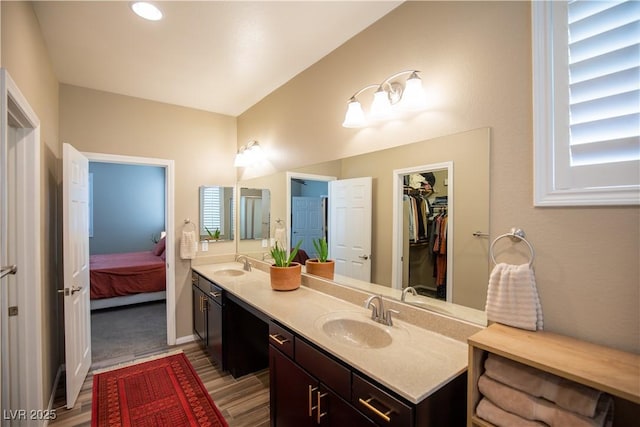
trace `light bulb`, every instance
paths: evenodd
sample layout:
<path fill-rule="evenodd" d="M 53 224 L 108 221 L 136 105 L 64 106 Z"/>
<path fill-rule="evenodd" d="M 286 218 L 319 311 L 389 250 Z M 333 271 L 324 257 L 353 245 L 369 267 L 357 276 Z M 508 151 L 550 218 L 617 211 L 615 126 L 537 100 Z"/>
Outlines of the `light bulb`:
<path fill-rule="evenodd" d="M 371 108 L 370 117 L 374 120 L 380 120 L 388 118 L 391 116 L 391 104 L 389 98 L 388 93 L 380 87 L 375 93 L 373 102 Z"/>
<path fill-rule="evenodd" d="M 345 118 L 342 126 L 348 128 L 355 128 L 364 127 L 366 124 L 366 120 L 360 103 L 354 98 L 352 98 L 349 103 Z"/>
<path fill-rule="evenodd" d="M 237 153 L 234 162 L 234 167 L 246 167 L 248 162 L 247 156 L 246 156 L 244 147 L 242 147 Z"/>
<path fill-rule="evenodd" d="M 412 111 L 418 111 L 424 109 L 426 106 L 426 96 L 422 85 L 422 81 L 415 71 L 413 72 L 406 82 L 404 92 L 402 96 L 402 100 L 400 105 L 403 110 Z"/>

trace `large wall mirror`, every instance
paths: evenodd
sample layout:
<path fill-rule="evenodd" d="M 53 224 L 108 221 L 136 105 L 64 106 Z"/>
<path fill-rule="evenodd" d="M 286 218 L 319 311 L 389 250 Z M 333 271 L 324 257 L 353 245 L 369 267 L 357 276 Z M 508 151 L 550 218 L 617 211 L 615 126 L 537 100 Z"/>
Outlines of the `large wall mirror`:
<path fill-rule="evenodd" d="M 233 240 L 235 231 L 234 220 L 234 187 L 210 186 L 199 186 L 199 201 L 200 227 L 199 234 L 200 240 Z"/>
<path fill-rule="evenodd" d="M 401 299 L 402 289 L 412 284 L 422 291 L 420 296 L 406 295 L 406 302 L 479 323 L 485 323 L 484 309 L 489 270 L 488 246 L 489 220 L 489 192 L 490 128 L 482 128 L 461 133 L 418 142 L 282 172 L 240 182 L 241 186 L 270 189 L 272 195 L 270 228 L 274 228 L 276 220 L 284 220 L 287 228 L 287 236 L 291 236 L 292 198 L 292 180 L 303 176 L 308 184 L 315 177 L 335 177 L 339 180 L 366 177 L 372 177 L 371 250 L 369 259 L 371 275 L 370 282 L 365 283 L 350 277 L 335 276 L 335 282 L 368 290 L 374 289 L 391 298 Z M 412 196 L 426 188 L 422 183 L 431 180 L 432 174 L 435 179 L 431 194 L 425 194 L 432 206 L 428 225 L 433 225 L 437 215 L 447 218 L 446 232 L 448 239 L 445 265 L 447 270 L 434 271 L 429 252 L 430 236 L 425 235 L 412 241 L 405 234 L 403 203 L 405 196 Z M 246 246 L 239 240 L 238 252 L 260 259 L 268 249 L 254 246 Z M 423 244 L 425 249 L 411 257 L 412 242 L 416 248 Z M 422 264 L 422 270 L 411 273 L 411 264 L 416 268 Z M 379 286 L 371 288 L 371 283 Z"/>

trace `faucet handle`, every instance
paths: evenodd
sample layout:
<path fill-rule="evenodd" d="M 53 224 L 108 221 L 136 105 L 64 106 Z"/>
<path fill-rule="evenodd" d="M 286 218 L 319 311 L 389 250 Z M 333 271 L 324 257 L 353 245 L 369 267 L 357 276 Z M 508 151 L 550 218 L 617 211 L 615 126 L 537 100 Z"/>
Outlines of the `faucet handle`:
<path fill-rule="evenodd" d="M 397 310 L 393 309 L 387 309 L 383 314 L 383 320 L 385 324 L 389 326 L 393 326 L 392 313 L 396 314 L 400 314 L 401 313 Z"/>

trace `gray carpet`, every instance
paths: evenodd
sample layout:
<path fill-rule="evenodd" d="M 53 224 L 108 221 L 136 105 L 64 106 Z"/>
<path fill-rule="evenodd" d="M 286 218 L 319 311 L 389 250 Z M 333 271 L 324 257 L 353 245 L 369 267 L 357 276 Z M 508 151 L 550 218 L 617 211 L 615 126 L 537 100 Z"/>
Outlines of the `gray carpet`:
<path fill-rule="evenodd" d="M 91 315 L 92 343 L 92 360 L 94 368 L 107 360 L 122 359 L 167 347 L 166 338 L 166 301 L 153 302 L 93 311 Z"/>

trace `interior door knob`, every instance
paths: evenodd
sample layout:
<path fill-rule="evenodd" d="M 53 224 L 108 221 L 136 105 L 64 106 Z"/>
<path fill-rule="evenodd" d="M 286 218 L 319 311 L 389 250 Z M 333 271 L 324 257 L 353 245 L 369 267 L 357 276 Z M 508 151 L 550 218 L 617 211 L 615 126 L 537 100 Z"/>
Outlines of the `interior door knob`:
<path fill-rule="evenodd" d="M 367 255 L 360 255 L 359 258 L 364 260 L 368 260 L 369 258 L 369 256 Z"/>
<path fill-rule="evenodd" d="M 71 288 L 71 295 L 72 295 L 77 292 L 81 291 L 83 288 L 82 286 L 78 287 L 75 287 L 75 286 Z"/>

